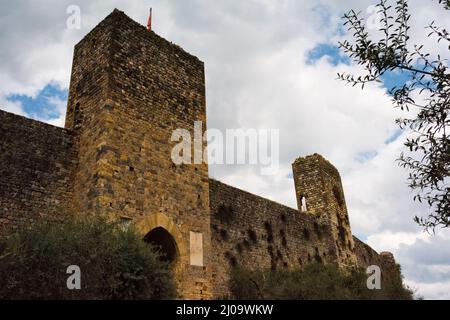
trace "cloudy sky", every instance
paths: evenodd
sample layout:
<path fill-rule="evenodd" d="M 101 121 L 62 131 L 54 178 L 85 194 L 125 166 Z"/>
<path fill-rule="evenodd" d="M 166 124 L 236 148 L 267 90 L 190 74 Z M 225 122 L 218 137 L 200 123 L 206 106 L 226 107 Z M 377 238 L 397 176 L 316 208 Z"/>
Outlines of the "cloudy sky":
<path fill-rule="evenodd" d="M 343 13 L 353 8 L 361 11 L 371 21 L 375 0 L 279 0 L 233 0 L 209 1 L 205 0 L 91 1 L 67 1 L 17 0 L 12 2 L 1 0 L 0 8 L 0 108 L 63 127 L 73 47 L 87 32 L 116 7 L 144 25 L 151 5 L 154 12 L 154 31 L 169 40 L 178 44 L 205 62 L 207 87 L 207 111 L 209 128 L 227 129 L 234 128 L 280 129 L 280 169 L 276 175 L 263 176 L 256 166 L 210 166 L 210 175 L 229 184 L 269 198 L 292 207 L 297 207 L 290 165 L 296 157 L 319 152 L 337 166 L 342 176 L 353 233 L 379 251 L 392 251 L 402 266 L 406 282 L 426 298 L 450 299 L 450 232 L 440 230 L 433 236 L 424 233 L 412 220 L 415 215 L 423 215 L 425 209 L 412 202 L 412 195 L 406 184 L 406 172 L 395 164 L 395 160 L 402 148 L 405 133 L 399 131 L 393 120 L 401 114 L 392 108 L 385 84 L 397 81 L 402 75 L 393 75 L 386 78 L 386 82 L 360 89 L 353 88 L 335 79 L 337 72 L 346 71 L 356 73 L 362 71 L 340 53 L 336 46 L 338 41 L 348 37 L 340 19 Z M 445 48 L 440 48 L 426 38 L 425 26 L 434 19 L 442 25 L 449 22 L 448 15 L 435 1 L 410 0 L 413 15 L 411 35 L 414 41 L 425 44 L 433 54 L 438 51 L 448 54 Z M 81 29 L 70 29 L 66 27 L 68 5 L 78 5 L 81 10 Z"/>

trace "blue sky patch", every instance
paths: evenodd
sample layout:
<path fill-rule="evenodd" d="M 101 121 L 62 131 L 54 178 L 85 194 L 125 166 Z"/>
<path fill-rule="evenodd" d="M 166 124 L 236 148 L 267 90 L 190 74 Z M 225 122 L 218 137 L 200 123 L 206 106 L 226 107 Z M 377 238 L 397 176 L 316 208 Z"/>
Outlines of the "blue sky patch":
<path fill-rule="evenodd" d="M 357 234 L 355 235 L 354 233 L 354 237 L 355 236 L 361 241 L 367 243 L 368 239 L 368 237 L 366 235 L 362 234 Z"/>
<path fill-rule="evenodd" d="M 341 63 L 345 64 L 349 64 L 350 60 L 347 56 L 341 54 L 341 52 L 338 46 L 324 43 L 319 44 L 308 52 L 306 58 L 306 63 L 312 65 L 318 60 L 325 56 L 329 58 L 330 63 L 335 66 Z"/>
<path fill-rule="evenodd" d="M 35 97 L 19 94 L 12 94 L 6 97 L 8 101 L 15 102 L 19 102 L 22 106 L 23 110 L 26 114 L 32 118 L 49 120 L 56 119 L 60 117 L 60 112 L 54 102 L 55 100 L 60 101 L 67 101 L 68 95 L 68 90 L 60 88 L 58 85 L 51 83 L 45 86 Z"/>
<path fill-rule="evenodd" d="M 401 136 L 402 132 L 402 130 L 398 129 L 384 142 L 387 145 L 395 141 Z"/>
<path fill-rule="evenodd" d="M 331 44 L 327 43 L 322 43 L 317 45 L 306 54 L 306 63 L 310 65 L 314 65 L 316 61 L 320 59 L 325 56 L 333 66 L 337 66 L 339 64 L 350 64 L 350 60 L 348 56 L 336 45 Z M 381 78 L 383 82 L 383 86 L 387 91 L 395 87 L 399 88 L 411 80 L 411 73 L 406 71 L 395 70 L 393 71 L 386 71 Z"/>
<path fill-rule="evenodd" d="M 378 155 L 377 151 L 373 151 L 375 150 L 371 151 L 366 151 L 360 152 L 356 155 L 355 160 L 360 163 L 363 163 L 370 160 L 374 158 Z"/>
<path fill-rule="evenodd" d="M 383 86 L 388 90 L 392 89 L 394 87 L 400 88 L 401 87 L 409 81 L 411 80 L 411 73 L 402 71 L 395 70 L 393 71 L 388 71 L 380 78 L 383 82 Z"/>

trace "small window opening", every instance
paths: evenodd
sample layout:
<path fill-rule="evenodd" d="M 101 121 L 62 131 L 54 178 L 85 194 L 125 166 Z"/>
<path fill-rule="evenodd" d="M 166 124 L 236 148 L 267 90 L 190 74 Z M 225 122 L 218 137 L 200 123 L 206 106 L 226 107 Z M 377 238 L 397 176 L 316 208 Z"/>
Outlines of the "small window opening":
<path fill-rule="evenodd" d="M 73 122 L 72 126 L 74 130 L 75 129 L 81 125 L 81 118 L 80 107 L 80 103 L 76 103 L 75 108 L 74 106 L 73 117 Z"/>
<path fill-rule="evenodd" d="M 303 195 L 301 195 L 300 200 L 301 208 L 301 212 L 306 212 L 307 210 L 307 204 L 306 197 Z"/>

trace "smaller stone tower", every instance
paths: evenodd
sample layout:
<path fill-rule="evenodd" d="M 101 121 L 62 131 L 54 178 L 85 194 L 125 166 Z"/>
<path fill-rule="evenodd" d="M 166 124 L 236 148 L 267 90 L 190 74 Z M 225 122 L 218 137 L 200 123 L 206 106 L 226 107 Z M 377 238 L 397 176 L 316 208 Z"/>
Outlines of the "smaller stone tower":
<path fill-rule="evenodd" d="M 349 221 L 343 189 L 339 172 L 332 164 L 320 155 L 316 154 L 303 158 L 299 158 L 292 163 L 295 188 L 299 211 L 314 215 L 321 223 L 329 226 L 331 238 L 327 245 L 336 252 L 336 261 L 340 266 L 352 265 L 356 265 L 356 256 L 354 252 L 354 243 Z"/>

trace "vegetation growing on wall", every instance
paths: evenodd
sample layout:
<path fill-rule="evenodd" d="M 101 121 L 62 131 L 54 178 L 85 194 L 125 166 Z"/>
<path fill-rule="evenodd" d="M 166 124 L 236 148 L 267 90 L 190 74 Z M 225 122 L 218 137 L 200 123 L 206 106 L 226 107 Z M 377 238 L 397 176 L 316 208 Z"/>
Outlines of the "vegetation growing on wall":
<path fill-rule="evenodd" d="M 157 249 L 145 243 L 137 233 L 131 229 L 125 230 L 118 225 L 98 218 L 88 218 L 77 220 L 68 218 L 64 223 L 53 223 L 42 221 L 27 229 L 23 229 L 16 234 L 0 242 L 0 299 L 167 299 L 175 296 L 175 290 L 168 262 L 162 262 L 161 255 Z M 67 274 L 67 269 L 71 264 L 80 267 L 81 290 L 68 290 L 67 281 L 71 274 Z"/>
<path fill-rule="evenodd" d="M 215 214 L 219 221 L 223 223 L 228 224 L 232 222 L 234 218 L 235 214 L 235 213 L 232 207 L 227 205 L 221 204 Z"/>
<path fill-rule="evenodd" d="M 304 228 L 303 231 L 303 235 L 305 239 L 305 240 L 309 241 L 310 239 L 310 233 L 308 229 L 306 228 Z"/>
<path fill-rule="evenodd" d="M 248 232 L 248 236 L 250 240 L 253 244 L 257 244 L 258 240 L 257 236 L 255 231 L 251 229 L 248 229 L 247 234 Z"/>
<path fill-rule="evenodd" d="M 272 243 L 273 241 L 273 231 L 272 226 L 270 222 L 266 221 L 265 223 L 264 221 L 264 227 L 266 231 L 267 238 L 267 242 Z"/>

